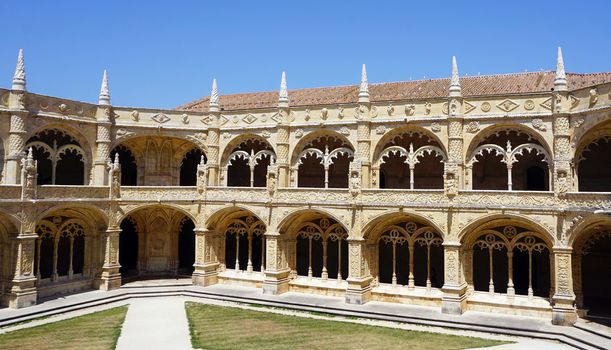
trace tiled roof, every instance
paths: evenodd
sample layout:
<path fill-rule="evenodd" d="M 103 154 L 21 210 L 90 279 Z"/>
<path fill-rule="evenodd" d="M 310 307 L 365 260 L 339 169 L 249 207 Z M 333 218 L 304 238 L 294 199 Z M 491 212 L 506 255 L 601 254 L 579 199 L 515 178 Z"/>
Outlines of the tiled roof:
<path fill-rule="evenodd" d="M 464 77 L 460 78 L 463 97 L 473 96 L 500 95 L 536 93 L 551 91 L 556 73 L 552 71 Z M 371 102 L 448 97 L 450 78 L 370 84 L 369 88 Z M 292 107 L 312 105 L 341 104 L 355 103 L 358 99 L 359 85 L 300 89 L 296 90 L 289 90 L 289 103 Z M 278 98 L 278 91 L 222 95 L 219 99 L 220 106 L 225 110 L 235 110 L 265 108 L 273 108 L 277 106 Z M 611 72 L 603 73 L 589 73 L 585 74 L 567 73 L 568 88 L 572 90 L 611 82 Z M 175 108 L 181 110 L 207 112 L 209 96 L 197 100 Z"/>

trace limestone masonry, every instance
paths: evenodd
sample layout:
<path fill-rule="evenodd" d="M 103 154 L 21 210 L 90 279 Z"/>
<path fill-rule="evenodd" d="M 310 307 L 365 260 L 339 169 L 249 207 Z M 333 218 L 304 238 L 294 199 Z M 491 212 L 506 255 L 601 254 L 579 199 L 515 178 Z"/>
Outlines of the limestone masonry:
<path fill-rule="evenodd" d="M 11 89 L 0 89 L 1 184 L 0 189 L 0 293 L 3 304 L 20 308 L 35 304 L 38 299 L 82 290 L 118 288 L 123 281 L 145 277 L 189 275 L 195 285 L 238 284 L 260 287 L 263 293 L 277 294 L 292 291 L 342 296 L 350 304 L 378 300 L 438 307 L 447 314 L 474 310 L 543 317 L 557 324 L 570 325 L 585 314 L 611 314 L 609 270 L 611 263 L 611 73 L 566 74 L 560 48 L 555 71 L 467 77 L 459 77 L 456 59 L 452 60 L 450 78 L 368 85 L 366 68 L 362 67 L 360 85 L 290 90 L 283 72 L 279 92 L 221 95 L 215 79 L 209 96 L 171 110 L 112 106 L 108 74 L 104 72 L 97 105 L 27 92 L 24 56 L 20 50 Z"/>

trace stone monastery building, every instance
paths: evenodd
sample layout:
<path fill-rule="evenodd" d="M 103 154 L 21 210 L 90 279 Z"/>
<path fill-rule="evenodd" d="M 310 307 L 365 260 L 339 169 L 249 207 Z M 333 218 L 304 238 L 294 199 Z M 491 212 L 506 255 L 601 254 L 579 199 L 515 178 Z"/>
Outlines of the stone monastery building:
<path fill-rule="evenodd" d="M 97 105 L 27 92 L 23 53 L 19 55 L 11 90 L 0 88 L 0 294 L 3 305 L 20 308 L 34 304 L 40 299 L 82 290 L 119 288 L 123 281 L 144 277 L 190 275 L 194 285 L 235 284 L 255 286 L 272 295 L 292 291 L 342 296 L 350 304 L 377 300 L 439 307 L 445 314 L 474 310 L 542 317 L 559 324 L 571 324 L 587 312 L 611 314 L 611 130 L 611 73 L 566 74 L 560 48 L 556 71 L 461 77 L 454 59 L 450 78 L 369 85 L 364 65 L 360 85 L 288 91 L 283 72 L 279 92 L 220 95 L 214 80 L 210 96 L 170 110 L 112 106 L 105 72 Z"/>

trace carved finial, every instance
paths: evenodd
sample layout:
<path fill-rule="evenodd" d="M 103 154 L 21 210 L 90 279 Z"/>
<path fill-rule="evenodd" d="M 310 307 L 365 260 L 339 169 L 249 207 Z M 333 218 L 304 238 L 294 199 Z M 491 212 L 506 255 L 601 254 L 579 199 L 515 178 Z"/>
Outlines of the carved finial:
<path fill-rule="evenodd" d="M 219 112 L 219 100 L 218 89 L 216 79 L 213 79 L 210 97 L 209 104 L 209 111 L 212 112 Z"/>
<path fill-rule="evenodd" d="M 461 88 L 456 58 L 454 55 L 452 58 L 452 69 L 451 80 L 450 84 L 449 91 L 451 97 L 460 97 L 461 95 Z"/>
<path fill-rule="evenodd" d="M 19 49 L 18 58 L 15 72 L 12 83 L 12 90 L 19 91 L 26 91 L 26 79 L 24 59 L 23 53 L 23 49 Z"/>
<path fill-rule="evenodd" d="M 98 104 L 106 106 L 110 105 L 110 97 L 108 81 L 108 75 L 106 70 L 104 70 L 103 75 L 99 96 L 99 100 Z"/>
<path fill-rule="evenodd" d="M 199 165 L 202 166 L 206 165 L 205 164 L 205 157 L 202 153 Z"/>
<path fill-rule="evenodd" d="M 33 159 L 33 148 L 31 147 L 30 146 L 28 150 L 27 159 L 28 161 L 32 161 Z"/>
<path fill-rule="evenodd" d="M 279 96 L 278 105 L 280 107 L 288 107 L 288 102 L 289 104 L 287 85 L 285 72 L 283 71 L 281 76 L 281 80 Z"/>
<path fill-rule="evenodd" d="M 364 63 L 362 66 L 362 70 L 360 86 L 358 98 L 358 102 L 361 103 L 368 103 L 370 102 L 368 86 L 368 82 L 366 69 L 366 65 Z"/>
<path fill-rule="evenodd" d="M 115 167 L 119 165 L 120 164 L 119 161 L 119 155 L 118 151 L 115 155 L 114 162 Z"/>
<path fill-rule="evenodd" d="M 555 91 L 567 91 L 568 87 L 567 88 L 567 83 L 565 70 L 562 52 L 561 47 L 558 47 L 557 54 L 556 76 L 554 82 L 554 87 Z"/>

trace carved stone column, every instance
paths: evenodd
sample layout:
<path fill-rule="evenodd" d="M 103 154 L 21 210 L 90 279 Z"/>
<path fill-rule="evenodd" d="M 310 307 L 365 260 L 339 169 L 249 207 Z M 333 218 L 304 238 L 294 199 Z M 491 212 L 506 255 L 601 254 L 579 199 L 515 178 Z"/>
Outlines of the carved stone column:
<path fill-rule="evenodd" d="M 110 135 L 111 122 L 107 120 L 108 121 L 98 121 L 97 129 L 96 148 L 96 156 L 94 162 L 94 177 L 93 182 L 95 186 L 103 186 L 108 184 L 108 182 L 106 166 L 110 157 L 110 142 L 111 144 Z M 104 110 L 108 110 L 110 114 L 110 107 L 105 107 Z M 99 113 L 107 113 L 103 111 Z"/>
<path fill-rule="evenodd" d="M 26 143 L 26 133 L 27 133 L 25 125 L 28 111 L 17 110 L 11 111 L 9 135 L 9 144 L 8 155 L 6 161 L 5 184 L 19 184 L 21 176 L 20 175 L 20 159 Z"/>
<path fill-rule="evenodd" d="M 463 165 L 463 120 L 462 116 L 450 116 L 448 119 L 448 136 L 449 140 L 448 149 L 448 160 L 445 165 L 444 169 L 445 189 L 448 196 L 456 195 L 458 190 L 465 188 L 465 177 L 462 173 Z M 455 98 L 450 100 L 450 103 L 458 103 L 461 99 Z"/>
<path fill-rule="evenodd" d="M 570 248 L 554 247 L 553 252 L 554 266 L 554 294 L 552 298 L 553 309 L 552 310 L 552 323 L 556 325 L 571 325 L 575 323 L 577 319 L 577 314 L 574 306 L 575 300 L 575 296 L 573 289 L 572 262 L 571 263 L 572 249 Z"/>
<path fill-rule="evenodd" d="M 211 186 L 217 186 L 219 183 L 219 154 L 220 130 L 216 123 L 221 114 L 215 113 L 213 115 L 213 125 L 209 128 L 207 141 L 208 143 L 208 153 L 207 155 L 208 173 L 209 178 L 207 183 Z"/>
<path fill-rule="evenodd" d="M 361 161 L 361 183 L 363 188 L 372 188 L 371 173 L 371 127 L 370 122 L 367 117 L 367 120 L 357 120 L 357 156 L 354 158 Z M 366 114 L 370 113 L 369 105 L 363 105 Z"/>
<path fill-rule="evenodd" d="M 277 232 L 266 232 L 265 235 L 266 255 L 265 266 L 265 279 L 263 285 L 263 294 L 280 294 L 288 291 L 289 287 L 290 273 L 290 269 L 287 263 L 286 252 L 281 248 L 283 244 L 281 235 Z"/>
<path fill-rule="evenodd" d="M 37 235 L 33 232 L 24 232 L 15 237 L 11 245 L 16 261 L 12 264 L 15 268 L 10 290 L 8 303 L 10 308 L 20 308 L 35 305 L 37 300 L 36 277 L 34 273 L 34 266 L 35 246 Z"/>
<path fill-rule="evenodd" d="M 102 272 L 98 282 L 98 288 L 106 291 L 118 288 L 121 286 L 121 275 L 119 271 L 120 267 L 119 262 L 119 235 L 121 231 L 120 228 L 108 228 L 102 235 L 101 239 L 105 254 L 104 257 L 104 263 L 102 267 Z"/>
<path fill-rule="evenodd" d="M 289 133 L 290 129 L 288 120 L 290 112 L 290 108 L 280 108 L 278 113 L 280 114 L 280 121 L 277 126 L 277 135 L 276 140 L 277 158 L 276 163 L 278 167 L 278 181 L 279 179 L 278 187 L 289 187 L 290 183 L 289 164 Z"/>
<path fill-rule="evenodd" d="M 371 284 L 372 278 L 367 265 L 366 252 L 366 243 L 364 239 L 348 238 L 348 260 L 349 272 L 347 280 L 348 284 L 345 297 L 346 303 L 353 304 L 363 304 L 367 302 L 371 299 Z"/>
<path fill-rule="evenodd" d="M 569 107 L 564 105 L 568 104 L 568 99 L 565 93 L 558 92 L 553 95 L 554 104 L 553 113 L 553 132 L 554 138 L 553 145 L 554 149 L 553 172 L 553 190 L 557 195 L 562 196 L 567 192 L 575 190 L 573 187 L 573 173 L 571 170 L 571 162 L 572 156 L 570 142 L 570 127 L 569 114 L 565 112 Z"/>
<path fill-rule="evenodd" d="M 467 286 L 464 280 L 463 273 L 463 269 L 461 268 L 460 249 L 460 243 L 449 241 L 443 243 L 444 249 L 444 284 L 442 288 L 444 294 L 442 298 L 442 312 L 449 314 L 461 314 L 464 312 L 466 305 L 466 296 Z"/>
<path fill-rule="evenodd" d="M 195 232 L 196 248 L 194 270 L 192 277 L 192 281 L 193 285 L 204 286 L 209 286 L 218 282 L 218 277 L 219 263 L 217 258 L 218 254 L 214 240 L 215 240 L 216 232 L 208 229 L 196 229 L 193 231 Z"/>

